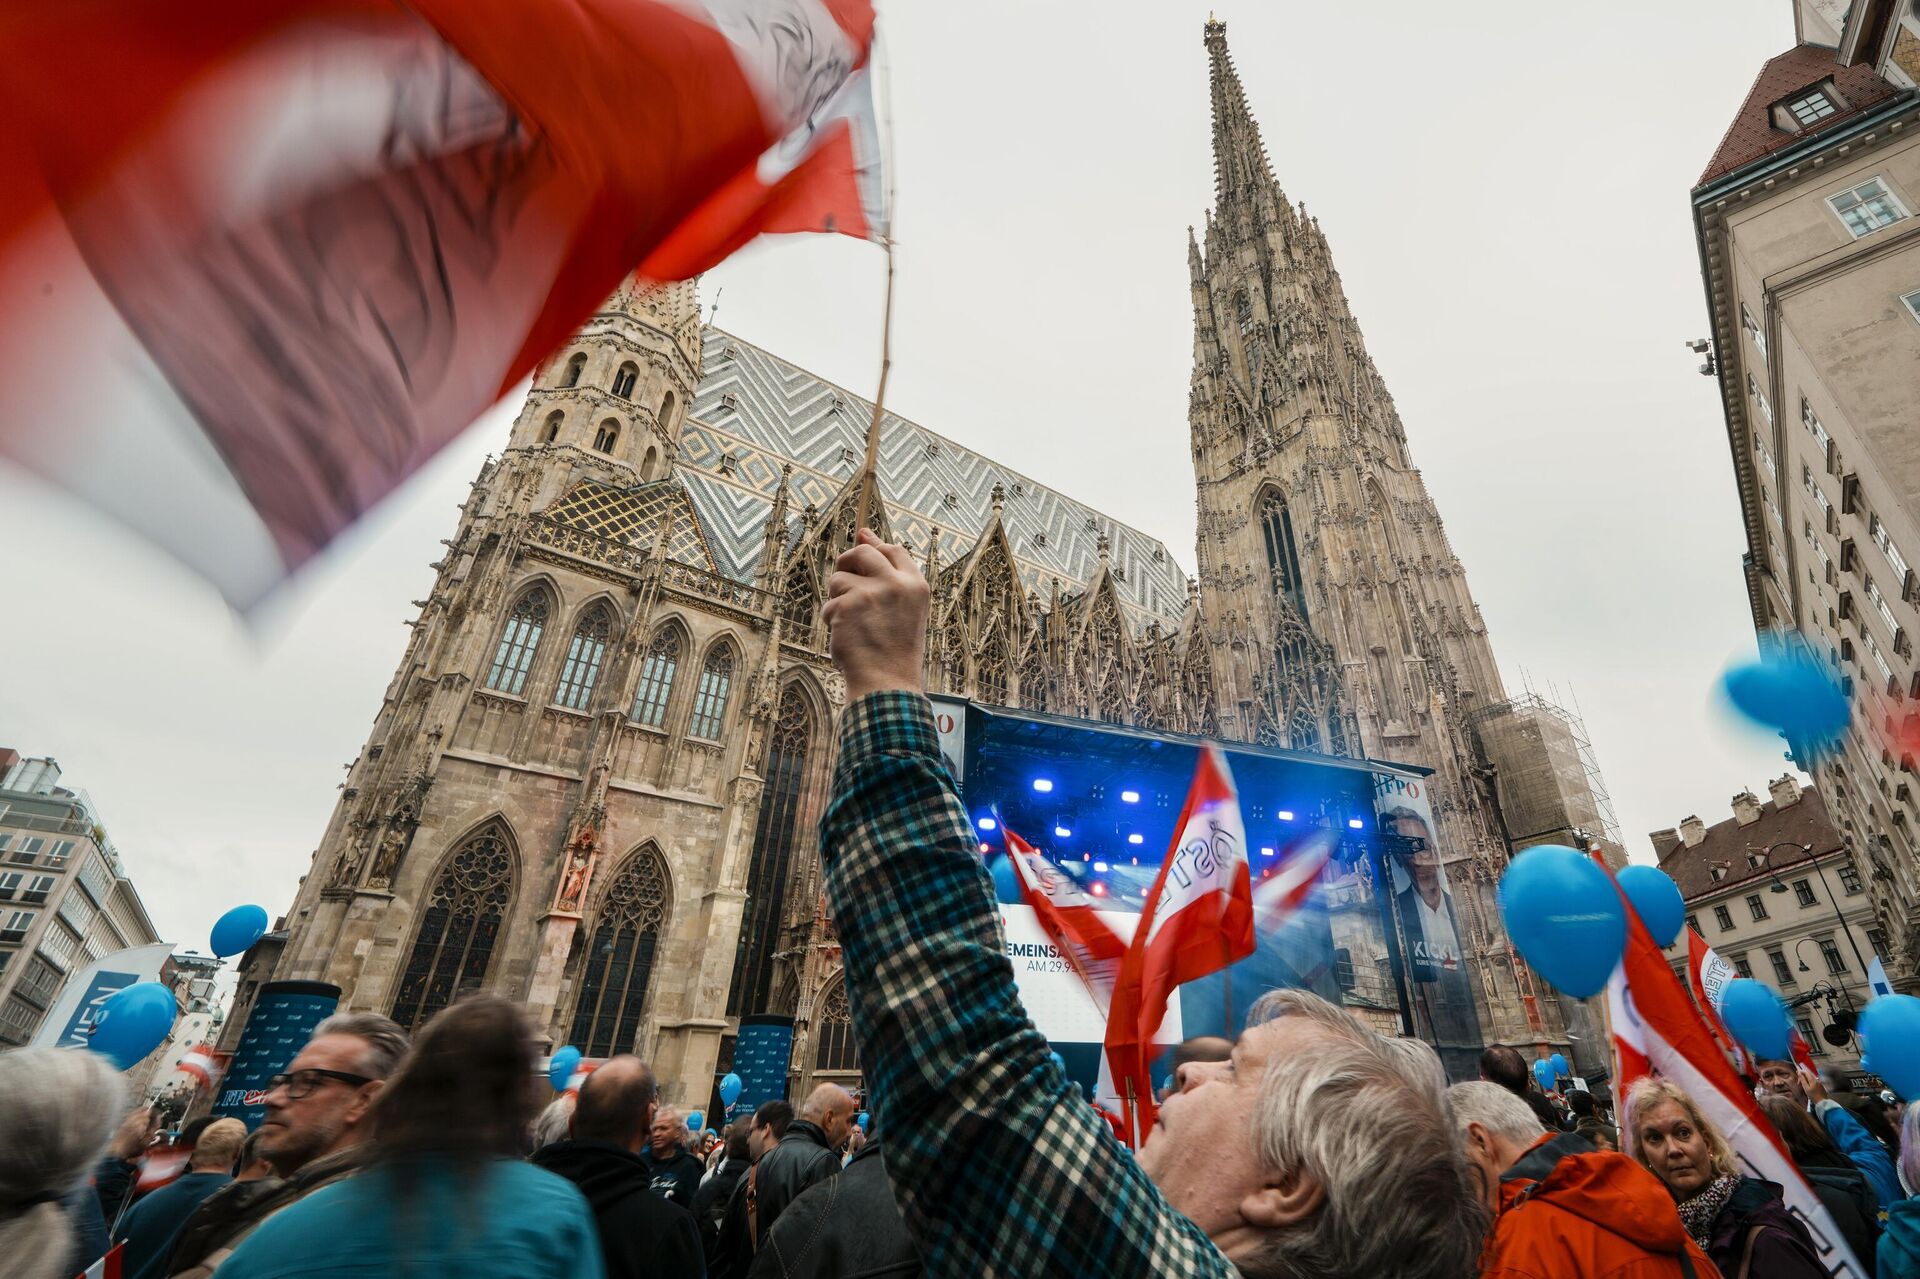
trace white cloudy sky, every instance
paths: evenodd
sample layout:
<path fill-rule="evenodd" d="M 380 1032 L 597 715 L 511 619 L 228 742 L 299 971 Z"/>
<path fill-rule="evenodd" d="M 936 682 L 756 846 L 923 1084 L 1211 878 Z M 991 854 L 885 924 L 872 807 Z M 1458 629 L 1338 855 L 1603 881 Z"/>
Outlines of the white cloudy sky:
<path fill-rule="evenodd" d="M 1688 813 L 1723 816 L 1729 795 L 1782 772 L 1779 743 L 1735 732 L 1709 706 L 1716 672 L 1751 646 L 1728 448 L 1712 385 L 1682 343 L 1707 331 L 1686 196 L 1761 63 L 1793 42 L 1785 1 L 1312 5 L 1264 0 L 1221 12 L 1281 185 L 1317 215 L 1487 620 L 1508 682 L 1579 700 L 1631 847 Z M 1194 521 L 1185 412 L 1191 345 L 1184 237 L 1212 198 L 1203 3 L 1120 0 L 1102 4 L 885 4 L 897 146 L 900 258 L 892 407 L 1163 538 L 1190 568 Z M 203 583 L 95 516 L 13 473 L 0 472 L 6 575 L 0 643 L 0 744 L 54 757 L 93 795 L 165 937 L 202 949 L 212 918 L 241 901 L 286 907 L 401 653 L 407 619 L 480 459 L 503 442 L 512 405 L 498 409 L 250 625 L 237 621 Z M 871 388 L 877 369 L 881 274 L 876 250 L 842 239 L 757 244 L 702 285 L 722 325 L 849 386 Z"/>

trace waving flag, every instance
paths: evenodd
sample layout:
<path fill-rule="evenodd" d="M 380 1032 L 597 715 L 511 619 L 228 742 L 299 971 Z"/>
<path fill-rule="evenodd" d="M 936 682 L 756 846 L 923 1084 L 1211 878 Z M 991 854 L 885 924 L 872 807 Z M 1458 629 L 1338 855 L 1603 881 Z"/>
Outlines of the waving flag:
<path fill-rule="evenodd" d="M 692 276 L 760 232 L 811 230 L 884 237 L 868 76 L 874 17 L 869 0 L 196 0 L 94 0 L 6 7 L 0 40 L 0 456 L 66 487 L 204 574 L 239 608 L 256 602 L 414 472 L 528 372 L 637 267 L 660 279 Z M 75 85 L 75 51 L 106 72 Z"/>
<path fill-rule="evenodd" d="M 1252 895 L 1243 822 L 1227 759 L 1217 746 L 1203 747 L 1173 842 L 1150 891 L 1122 963 L 1110 1010 L 1105 1046 L 1113 1081 L 1124 1090 L 1130 1080 L 1141 1132 L 1152 1124 L 1154 1109 L 1149 1063 L 1154 1036 L 1164 1017 L 1169 996 L 1177 986 L 1219 970 L 1252 953 L 1255 943 Z"/>
<path fill-rule="evenodd" d="M 1026 903 L 1032 909 L 1049 940 L 1073 968 L 1104 1015 L 1109 1010 L 1116 979 L 1127 944 L 1097 912 L 1089 898 L 1041 854 L 1002 822 L 1009 856 Z"/>
<path fill-rule="evenodd" d="M 1746 1086 L 1724 1057 L 1704 1013 L 1697 1011 L 1642 923 L 1629 911 L 1629 937 L 1625 953 L 1608 986 L 1607 999 L 1616 1052 L 1616 1095 L 1623 1100 L 1634 1083 L 1648 1075 L 1666 1078 L 1685 1091 L 1724 1133 L 1744 1173 L 1780 1184 L 1787 1208 L 1806 1225 L 1817 1252 L 1831 1275 L 1868 1279 L 1868 1273 L 1853 1256 L 1828 1211 L 1797 1168 Z M 1631 1147 L 1633 1132 L 1623 1124 L 1623 1138 Z"/>
<path fill-rule="evenodd" d="M 176 1070 L 196 1080 L 199 1088 L 211 1088 L 221 1071 L 215 1048 L 210 1044 L 203 1043 L 190 1050 L 176 1066 Z"/>
<path fill-rule="evenodd" d="M 1689 985 L 1697 1005 L 1715 1035 L 1732 1058 L 1735 1069 L 1743 1076 L 1751 1076 L 1755 1070 L 1746 1051 L 1727 1029 L 1722 1018 L 1722 1003 L 1727 985 L 1739 975 L 1733 966 L 1710 947 L 1695 928 L 1687 927 Z"/>

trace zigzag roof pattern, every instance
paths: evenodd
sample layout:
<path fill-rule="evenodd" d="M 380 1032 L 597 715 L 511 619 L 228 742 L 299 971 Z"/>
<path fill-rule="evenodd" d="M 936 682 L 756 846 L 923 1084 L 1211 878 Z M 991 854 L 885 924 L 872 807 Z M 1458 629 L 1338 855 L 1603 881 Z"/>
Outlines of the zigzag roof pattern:
<path fill-rule="evenodd" d="M 704 328 L 703 378 L 682 428 L 678 462 L 719 571 L 742 582 L 754 578 L 764 547 L 764 530 L 783 464 L 793 465 L 789 509 L 795 518 L 810 505 L 823 512 L 861 463 L 873 404 L 722 329 Z M 907 419 L 888 413 L 883 420 L 880 481 L 895 529 L 923 557 L 938 531 L 940 562 L 946 565 L 970 553 L 991 516 L 993 485 L 1005 489 L 1002 517 L 1024 586 L 1046 598 L 1056 577 L 1064 588 L 1084 588 L 1099 571 L 1099 538 L 1104 532 L 1121 601 L 1136 627 L 1157 620 L 1165 627 L 1177 625 L 1187 606 L 1187 575 L 1158 540 Z"/>

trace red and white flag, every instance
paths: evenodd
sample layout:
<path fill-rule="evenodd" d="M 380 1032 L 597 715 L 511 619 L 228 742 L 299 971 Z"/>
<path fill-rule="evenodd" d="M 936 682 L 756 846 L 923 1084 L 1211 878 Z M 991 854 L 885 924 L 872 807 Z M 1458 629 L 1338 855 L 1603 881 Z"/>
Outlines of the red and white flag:
<path fill-rule="evenodd" d="M 1607 996 L 1617 1062 L 1615 1090 L 1623 1105 L 1632 1084 L 1649 1075 L 1668 1079 L 1688 1094 L 1726 1137 L 1743 1172 L 1781 1185 L 1787 1208 L 1804 1223 L 1830 1275 L 1870 1279 L 1850 1251 L 1828 1211 L 1797 1168 L 1748 1088 L 1724 1056 L 1704 1012 L 1697 1011 L 1643 924 L 1629 911 L 1629 936 L 1623 960 L 1610 981 Z M 1623 1138 L 1631 1147 L 1633 1132 L 1623 1124 Z"/>
<path fill-rule="evenodd" d="M 1008 853 L 1024 898 L 1052 944 L 1072 966 L 1103 1015 L 1107 1015 L 1127 943 L 1095 909 L 1092 902 L 1074 882 L 1002 822 Z"/>
<path fill-rule="evenodd" d="M 600 1062 L 583 1060 L 576 1066 L 563 1092 L 563 1096 L 576 1097 L 578 1093 L 590 1075 Z"/>
<path fill-rule="evenodd" d="M 1151 1126 L 1155 1109 L 1149 1069 L 1154 1037 L 1164 1017 L 1169 997 L 1179 985 L 1219 970 L 1251 954 L 1255 947 L 1254 916 L 1243 820 L 1226 756 L 1217 746 L 1203 747 L 1174 838 L 1152 887 L 1122 963 L 1109 1014 L 1105 1047 L 1112 1077 L 1124 1097 L 1130 1080 L 1141 1133 Z"/>
<path fill-rule="evenodd" d="M 1252 887 L 1252 903 L 1256 932 L 1272 932 L 1282 928 L 1308 898 L 1340 842 L 1338 835 L 1331 830 L 1315 829 L 1299 839 L 1279 848 L 1277 857 L 1263 871 Z"/>
<path fill-rule="evenodd" d="M 122 1279 L 125 1243 L 115 1245 L 103 1256 L 82 1272 L 81 1279 Z"/>
<path fill-rule="evenodd" d="M 885 237 L 869 76 L 874 15 L 870 0 L 195 0 L 94 0 L 8 7 L 0 20 L 0 456 L 67 488 L 202 573 L 237 607 L 253 605 L 407 478 L 527 374 L 636 268 L 660 280 L 698 274 L 758 233 L 808 230 Z M 106 73 L 75 81 L 76 56 Z"/>
<path fill-rule="evenodd" d="M 181 1059 L 176 1068 L 180 1072 L 196 1080 L 199 1088 L 211 1088 L 221 1071 L 216 1051 L 211 1044 L 202 1043 L 191 1050 Z"/>
<path fill-rule="evenodd" d="M 1689 985 L 1697 1003 L 1730 1056 L 1735 1069 L 1743 1076 L 1753 1077 L 1757 1069 L 1757 1060 L 1728 1030 L 1723 1019 L 1723 1005 L 1728 984 L 1739 977 L 1738 971 L 1708 945 L 1696 930 L 1688 927 L 1688 965 Z M 1790 1033 L 1790 1047 L 1794 1062 L 1808 1070 L 1818 1074 L 1809 1047 L 1796 1026 Z"/>

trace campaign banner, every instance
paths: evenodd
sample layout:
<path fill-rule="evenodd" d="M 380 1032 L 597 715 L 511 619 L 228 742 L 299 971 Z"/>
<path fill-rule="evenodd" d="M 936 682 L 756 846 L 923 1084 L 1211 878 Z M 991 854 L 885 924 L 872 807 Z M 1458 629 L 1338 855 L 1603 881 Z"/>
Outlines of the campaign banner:
<path fill-rule="evenodd" d="M 794 1033 L 793 1018 L 781 1015 L 756 1013 L 742 1018 L 733 1053 L 732 1070 L 741 1079 L 741 1093 L 727 1112 L 728 1119 L 753 1112 L 767 1100 L 786 1099 Z"/>
<path fill-rule="evenodd" d="M 1427 777 L 1392 771 L 1381 771 L 1374 774 L 1375 811 L 1394 910 L 1404 940 L 1406 973 L 1413 986 L 1427 1034 L 1436 1042 L 1456 1046 L 1479 1042 L 1479 1029 L 1454 900 L 1432 810 Z"/>
<path fill-rule="evenodd" d="M 94 1019 L 107 1000 L 127 986 L 158 979 L 164 963 L 173 951 L 173 943 L 156 943 L 122 950 L 102 958 L 70 977 L 32 1041 L 32 1046 L 85 1047 L 89 1043 Z"/>
<path fill-rule="evenodd" d="M 240 1118 L 251 1131 L 264 1119 L 264 1099 L 272 1076 L 285 1072 L 320 1022 L 336 1011 L 342 990 L 328 983 L 305 981 L 268 982 L 261 989 L 228 1068 L 213 1114 Z"/>

